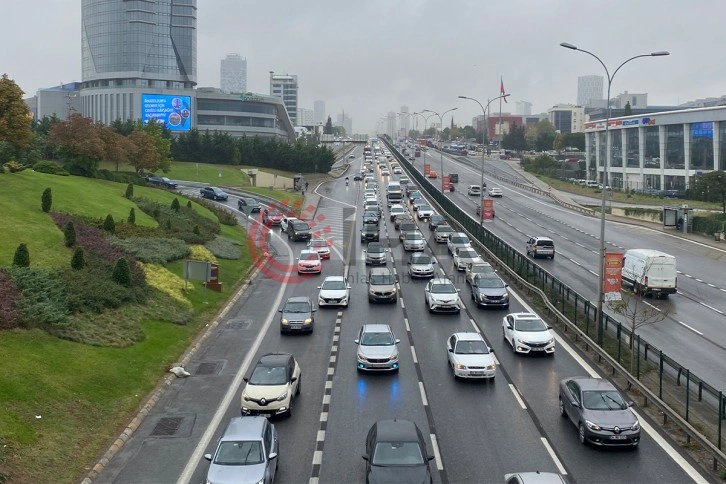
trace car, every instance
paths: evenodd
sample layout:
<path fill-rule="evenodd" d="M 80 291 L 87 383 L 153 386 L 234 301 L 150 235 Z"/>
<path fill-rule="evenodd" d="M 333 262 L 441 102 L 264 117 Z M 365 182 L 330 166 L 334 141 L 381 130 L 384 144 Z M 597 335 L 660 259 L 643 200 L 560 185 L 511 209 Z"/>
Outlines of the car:
<path fill-rule="evenodd" d="M 364 224 L 361 230 L 361 241 L 379 241 L 379 229 L 378 225 L 374 224 Z"/>
<path fill-rule="evenodd" d="M 465 277 L 467 284 L 471 284 L 475 276 L 482 274 L 482 275 L 491 274 L 495 274 L 495 270 L 490 263 L 481 261 L 483 262 L 467 263 L 465 271 Z"/>
<path fill-rule="evenodd" d="M 377 196 L 375 193 L 376 192 L 370 193 L 366 193 L 368 192 L 364 193 L 364 203 L 369 201 L 373 201 L 377 202 L 378 197 Z"/>
<path fill-rule="evenodd" d="M 418 227 L 415 222 L 411 221 L 412 222 L 402 222 L 399 227 L 400 230 L 399 235 L 399 240 L 402 242 L 405 238 L 406 234 L 410 232 L 419 232 Z"/>
<path fill-rule="evenodd" d="M 203 457 L 211 463 L 207 472 L 206 482 L 213 483 L 228 483 L 249 482 L 270 484 L 274 481 L 279 461 L 279 449 L 278 434 L 274 424 L 268 419 L 262 416 L 243 416 L 231 418 L 218 442 L 214 452 Z"/>
<path fill-rule="evenodd" d="M 463 233 L 459 232 L 452 232 L 449 236 L 447 243 L 447 248 L 449 253 L 453 255 L 458 248 L 471 248 L 471 244 L 469 239 L 467 235 Z"/>
<path fill-rule="evenodd" d="M 398 371 L 399 367 L 399 354 L 397 346 L 400 342 L 395 336 L 388 324 L 364 324 L 361 328 L 355 342 L 358 345 L 356 354 L 357 356 L 357 369 L 360 371 Z"/>
<path fill-rule="evenodd" d="M 363 208 L 364 212 L 371 211 L 375 212 L 379 215 L 379 217 L 382 212 L 377 200 L 366 200 L 365 199 Z"/>
<path fill-rule="evenodd" d="M 578 436 L 581 443 L 585 445 L 590 444 L 598 446 L 638 446 L 640 440 L 641 428 L 637 417 L 632 409 L 633 402 L 627 402 L 622 395 L 611 382 L 603 378 L 581 377 L 564 378 L 559 385 L 559 409 L 562 417 L 567 418 L 573 423 L 578 430 Z"/>
<path fill-rule="evenodd" d="M 309 273 L 320 274 L 322 271 L 322 264 L 320 254 L 315 250 L 302 250 L 297 260 L 297 274 Z"/>
<path fill-rule="evenodd" d="M 308 249 L 317 252 L 322 260 L 330 259 L 331 255 L 330 246 L 331 245 L 329 241 L 324 239 L 316 238 L 310 240 L 307 245 Z"/>
<path fill-rule="evenodd" d="M 386 250 L 383 245 L 379 242 L 369 242 L 365 251 L 365 265 L 372 265 L 376 264 L 385 265 L 386 263 Z"/>
<path fill-rule="evenodd" d="M 461 308 L 461 302 L 459 296 L 459 291 L 449 279 L 443 278 L 429 280 L 425 288 L 425 301 L 427 309 L 431 312 L 450 312 L 459 313 Z"/>
<path fill-rule="evenodd" d="M 374 176 L 369 175 L 365 177 L 364 181 L 367 187 L 370 183 L 374 183 L 375 181 L 375 180 Z"/>
<path fill-rule="evenodd" d="M 503 193 L 501 189 L 502 188 L 494 187 L 490 187 L 488 191 L 491 198 L 499 198 L 503 197 Z"/>
<path fill-rule="evenodd" d="M 395 204 L 390 207 L 389 211 L 390 219 L 392 222 L 395 220 L 396 216 L 402 214 L 406 213 L 404 206 L 399 204 Z"/>
<path fill-rule="evenodd" d="M 399 179 L 399 183 L 402 185 L 407 185 L 410 183 L 410 179 L 406 176 L 401 176 Z"/>
<path fill-rule="evenodd" d="M 284 232 L 288 232 L 288 230 L 292 225 L 295 222 L 300 220 L 294 217 L 283 216 L 280 223 L 281 231 Z"/>
<path fill-rule="evenodd" d="M 396 278 L 388 268 L 372 268 L 369 274 L 367 282 L 368 284 L 368 299 L 369 303 L 380 302 L 390 302 L 395 303 L 397 300 L 397 295 Z"/>
<path fill-rule="evenodd" d="M 423 197 L 423 196 L 419 191 L 415 190 L 411 191 L 407 191 L 407 195 L 409 199 L 409 202 L 413 203 L 415 200 L 424 198 Z"/>
<path fill-rule="evenodd" d="M 353 177 L 353 181 L 361 181 L 363 180 L 363 176 L 360 174 L 355 174 Z"/>
<path fill-rule="evenodd" d="M 179 185 L 166 177 L 151 176 L 147 176 L 145 180 L 149 183 L 171 189 L 176 189 Z"/>
<path fill-rule="evenodd" d="M 454 232 L 453 228 L 447 224 L 443 224 L 437 226 L 434 232 L 434 240 L 438 243 L 447 243 L 449 239 L 449 235 Z"/>
<path fill-rule="evenodd" d="M 371 181 L 373 182 L 369 182 L 367 186 L 372 189 L 377 193 L 378 191 L 378 183 L 375 181 Z"/>
<path fill-rule="evenodd" d="M 327 276 L 324 280 L 321 286 L 319 286 L 318 307 L 333 306 L 342 306 L 347 307 L 349 304 L 350 291 L 351 287 L 343 276 Z"/>
<path fill-rule="evenodd" d="M 424 251 L 426 242 L 421 233 L 417 231 L 409 231 L 404 233 L 403 242 L 403 247 L 404 251 Z"/>
<path fill-rule="evenodd" d="M 452 183 L 458 183 L 459 181 L 459 175 L 456 173 L 450 173 L 449 176 L 449 181 Z"/>
<path fill-rule="evenodd" d="M 200 194 L 202 198 L 225 201 L 228 200 L 228 194 L 221 189 L 217 187 L 204 187 L 200 189 Z"/>
<path fill-rule="evenodd" d="M 263 211 L 263 224 L 272 226 L 276 225 L 280 225 L 285 215 L 281 211 L 275 210 L 269 210 L 265 208 Z"/>
<path fill-rule="evenodd" d="M 377 225 L 378 224 L 380 220 L 380 216 L 378 212 L 376 211 L 365 211 L 363 215 L 363 224 L 365 225 L 369 224 L 373 224 Z"/>
<path fill-rule="evenodd" d="M 445 219 L 442 215 L 438 214 L 434 214 L 429 217 L 429 219 L 428 226 L 430 230 L 434 231 L 439 225 L 447 223 Z"/>
<path fill-rule="evenodd" d="M 390 172 L 388 168 L 383 168 L 381 171 L 381 176 L 390 176 L 391 173 Z"/>
<path fill-rule="evenodd" d="M 438 178 L 438 173 L 434 170 L 429 170 L 427 177 L 433 179 Z"/>
<path fill-rule="evenodd" d="M 472 196 L 481 196 L 482 192 L 482 188 L 478 185 L 470 185 L 467 189 L 467 195 Z"/>
<path fill-rule="evenodd" d="M 267 415 L 271 416 L 284 415 L 291 416 L 295 398 L 300 393 L 301 379 L 301 368 L 292 354 L 284 353 L 268 353 L 261 357 L 252 370 L 249 377 L 243 377 L 246 384 L 241 394 L 241 415 Z"/>
<path fill-rule="evenodd" d="M 393 174 L 397 174 L 399 175 L 403 173 L 401 168 L 397 166 L 392 169 Z"/>
<path fill-rule="evenodd" d="M 247 213 L 259 213 L 261 210 L 261 206 L 257 200 L 253 198 L 242 197 L 238 199 L 238 209 Z"/>
<path fill-rule="evenodd" d="M 481 334 L 476 332 L 458 332 L 453 334 L 448 338 L 446 343 L 448 359 L 449 364 L 452 369 L 455 378 L 478 379 L 494 379 L 496 375 L 496 369 L 497 365 L 493 354 L 493 350 L 488 347 Z"/>
<path fill-rule="evenodd" d="M 282 308 L 277 311 L 281 313 L 280 320 L 280 333 L 297 332 L 313 332 L 314 326 L 314 314 L 317 310 L 313 306 L 311 299 L 306 296 L 295 296 L 287 299 Z"/>
<path fill-rule="evenodd" d="M 401 419 L 380 420 L 371 427 L 366 438 L 364 459 L 366 463 L 366 483 L 406 483 L 427 484 L 432 482 L 432 478 L 428 463 L 433 460 L 434 456 L 429 456 L 423 434 L 416 424 L 410 421 Z"/>
<path fill-rule="evenodd" d="M 356 158 L 355 154 L 352 153 L 348 155 L 348 159 L 354 159 Z"/>
<path fill-rule="evenodd" d="M 526 253 L 534 258 L 543 257 L 548 257 L 553 260 L 555 256 L 555 250 L 554 241 L 547 237 L 529 237 L 526 243 Z"/>
<path fill-rule="evenodd" d="M 508 473 L 504 475 L 505 484 L 567 484 L 567 482 L 561 474 L 550 472 L 532 471 L 530 472 L 526 472 Z"/>
<path fill-rule="evenodd" d="M 503 337 L 511 346 L 514 353 L 538 353 L 553 354 L 555 351 L 555 339 L 551 328 L 535 314 L 531 313 L 511 313 L 503 318 L 502 326 L 503 328 Z"/>
<path fill-rule="evenodd" d="M 408 272 L 411 278 L 429 278 L 434 276 L 434 268 L 433 266 L 436 262 L 431 255 L 420 252 L 414 252 L 410 257 L 408 263 Z"/>
<path fill-rule="evenodd" d="M 288 239 L 295 241 L 302 240 L 312 240 L 312 231 L 310 225 L 304 221 L 297 220 L 290 223 L 288 223 L 288 227 L 287 231 Z"/>
<path fill-rule="evenodd" d="M 408 213 L 397 214 L 393 221 L 395 230 L 400 230 L 400 227 L 402 223 L 407 222 L 413 222 L 413 217 Z"/>
<path fill-rule="evenodd" d="M 470 285 L 472 300 L 480 307 L 490 307 L 509 308 L 509 294 L 507 289 L 508 285 L 495 273 L 477 274 L 473 279 Z"/>
<path fill-rule="evenodd" d="M 483 261 L 477 252 L 473 248 L 469 247 L 459 247 L 461 248 L 456 248 L 453 254 L 453 264 L 455 269 L 459 271 L 463 271 L 466 269 L 466 265 L 470 263 L 474 263 L 483 262 Z"/>
<path fill-rule="evenodd" d="M 428 205 L 423 204 L 418 206 L 417 212 L 417 216 L 419 220 L 426 220 L 431 217 L 434 213 L 433 209 Z"/>

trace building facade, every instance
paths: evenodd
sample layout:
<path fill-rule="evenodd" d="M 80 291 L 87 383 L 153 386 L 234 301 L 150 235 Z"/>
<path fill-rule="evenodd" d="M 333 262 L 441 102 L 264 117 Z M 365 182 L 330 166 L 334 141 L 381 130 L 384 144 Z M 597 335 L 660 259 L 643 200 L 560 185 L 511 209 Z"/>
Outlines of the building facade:
<path fill-rule="evenodd" d="M 281 98 L 287 110 L 289 116 L 294 126 L 298 125 L 298 118 L 297 114 L 298 102 L 298 80 L 297 75 L 279 75 L 270 70 L 270 95 Z"/>
<path fill-rule="evenodd" d="M 221 60 L 220 67 L 220 87 L 223 92 L 232 93 L 243 93 L 247 92 L 247 61 L 238 54 L 234 53 L 226 55 L 226 58 Z"/>
<path fill-rule="evenodd" d="M 604 92 L 604 80 L 603 76 L 595 75 L 589 75 L 587 76 L 579 76 L 577 84 L 577 105 L 587 107 L 600 107 L 605 103 Z"/>
<path fill-rule="evenodd" d="M 554 106 L 548 110 L 549 121 L 554 125 L 555 129 L 561 133 L 570 133 L 583 132 L 584 128 L 585 115 L 585 111 L 583 107 L 569 104 L 560 104 Z"/>
<path fill-rule="evenodd" d="M 314 124 L 323 124 L 327 121 L 326 114 L 325 102 L 321 100 L 316 100 L 313 105 L 314 115 Z"/>
<path fill-rule="evenodd" d="M 614 188 L 650 191 L 672 190 L 681 192 L 687 189 L 693 177 L 706 172 L 726 169 L 726 106 L 689 109 L 654 114 L 613 118 L 609 122 L 609 143 L 606 142 L 605 120 L 590 122 L 585 125 L 586 141 L 586 165 L 589 179 L 602 182 L 605 170 L 607 146 L 611 148 L 607 157 L 608 177 L 607 184 Z"/>
<path fill-rule="evenodd" d="M 352 135 L 352 120 L 350 116 L 344 112 L 336 116 L 336 121 L 333 125 L 344 127 L 346 135 Z"/>
<path fill-rule="evenodd" d="M 67 119 L 72 113 L 80 113 L 80 89 L 81 83 L 77 82 L 72 82 L 49 88 L 43 88 L 38 90 L 35 96 L 25 99 L 34 119 L 41 119 L 47 116 L 50 117 L 54 116 L 60 119 Z"/>
<path fill-rule="evenodd" d="M 515 114 L 524 116 L 528 116 L 532 114 L 532 103 L 525 101 L 516 101 Z"/>
<path fill-rule="evenodd" d="M 401 106 L 400 111 L 401 114 L 400 119 L 401 124 L 399 128 L 399 137 L 408 137 L 408 133 L 410 132 L 411 128 L 411 115 L 408 106 Z"/>
<path fill-rule="evenodd" d="M 611 99 L 611 107 L 618 108 L 625 108 L 626 104 L 630 104 L 631 109 L 636 108 L 647 108 L 647 93 L 628 93 L 628 90 L 623 93 L 619 94 L 615 97 Z"/>
<path fill-rule="evenodd" d="M 297 111 L 299 120 L 298 122 L 298 126 L 303 127 L 312 127 L 315 125 L 314 116 L 314 110 L 300 107 L 299 106 Z"/>

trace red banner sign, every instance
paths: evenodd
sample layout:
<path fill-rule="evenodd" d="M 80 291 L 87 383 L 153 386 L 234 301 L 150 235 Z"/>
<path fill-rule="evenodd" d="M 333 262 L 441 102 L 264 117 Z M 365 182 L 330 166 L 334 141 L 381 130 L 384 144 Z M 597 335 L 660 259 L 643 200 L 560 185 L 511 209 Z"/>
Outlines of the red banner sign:
<path fill-rule="evenodd" d="M 621 300 L 621 295 L 622 274 L 623 254 L 621 253 L 607 252 L 605 255 L 604 286 L 604 300 L 608 301 Z"/>
<path fill-rule="evenodd" d="M 494 218 L 494 200 L 490 198 L 485 198 L 481 200 L 482 206 L 481 205 L 482 216 L 482 220 L 487 221 L 492 221 Z"/>
<path fill-rule="evenodd" d="M 429 176 L 430 168 L 430 164 L 426 163 L 425 165 L 424 163 L 424 174 L 427 178 Z"/>
<path fill-rule="evenodd" d="M 448 175 L 442 177 L 442 184 L 443 184 L 442 188 L 444 192 L 446 192 L 450 190 L 451 186 L 450 182 L 450 178 Z"/>

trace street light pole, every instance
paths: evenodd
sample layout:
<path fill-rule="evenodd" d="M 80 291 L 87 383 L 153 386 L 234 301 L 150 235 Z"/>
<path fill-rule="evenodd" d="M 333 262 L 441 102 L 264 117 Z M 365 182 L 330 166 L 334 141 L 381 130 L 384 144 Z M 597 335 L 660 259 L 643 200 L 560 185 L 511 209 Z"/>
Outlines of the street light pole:
<path fill-rule="evenodd" d="M 482 106 L 482 104 L 476 99 L 471 97 L 458 95 L 458 98 L 471 100 L 477 103 L 482 109 L 484 117 L 484 121 L 486 124 L 487 112 L 492 102 L 501 99 L 505 99 L 511 94 L 505 94 L 497 97 L 488 101 L 486 107 Z M 481 172 L 481 180 L 480 184 L 482 188 L 482 199 L 483 197 L 484 173 L 485 150 L 484 147 L 483 138 L 482 140 L 482 149 Z M 481 206 L 479 207 L 480 215 L 480 225 L 484 224 L 483 223 L 483 218 L 484 212 Z M 480 202 L 481 205 L 481 199 Z"/>
<path fill-rule="evenodd" d="M 448 113 L 458 109 L 456 106 L 440 114 L 434 111 L 425 109 L 423 112 L 428 112 L 439 117 L 440 121 L 440 127 L 439 132 L 442 133 L 443 129 L 443 117 Z M 440 158 L 440 168 L 441 186 L 441 190 L 442 196 L 444 193 L 444 184 L 443 179 L 444 181 L 443 168 L 443 153 L 442 146 L 439 146 Z M 441 140 L 440 135 L 439 136 L 439 145 Z"/>
<path fill-rule="evenodd" d="M 565 48 L 582 52 L 594 57 L 602 66 L 605 70 L 608 82 L 607 86 L 605 136 L 606 148 L 603 163 L 603 169 L 601 199 L 600 228 L 600 248 L 599 255 L 600 257 L 598 275 L 597 326 L 597 336 L 596 341 L 599 346 L 603 346 L 604 334 L 604 316 L 603 312 L 604 292 L 605 256 L 606 251 L 605 242 L 605 223 L 606 195 L 608 184 L 608 178 L 610 151 L 609 128 L 609 124 L 611 112 L 610 101 L 611 86 L 615 74 L 626 64 L 635 59 L 646 57 L 666 56 L 670 53 L 666 51 L 659 51 L 648 54 L 642 54 L 631 57 L 620 64 L 611 74 L 601 59 L 596 55 L 586 50 L 579 48 L 572 44 L 563 42 L 559 45 Z"/>

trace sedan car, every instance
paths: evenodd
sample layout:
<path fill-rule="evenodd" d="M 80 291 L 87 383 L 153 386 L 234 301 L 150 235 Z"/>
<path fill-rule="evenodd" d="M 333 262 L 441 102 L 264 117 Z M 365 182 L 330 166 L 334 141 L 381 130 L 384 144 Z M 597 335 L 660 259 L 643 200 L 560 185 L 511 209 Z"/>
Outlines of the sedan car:
<path fill-rule="evenodd" d="M 399 236 L 399 241 L 403 241 L 407 232 L 419 232 L 418 225 L 417 227 L 416 223 L 411 221 L 412 222 L 404 222 L 400 224 L 399 231 L 400 229 Z"/>
<path fill-rule="evenodd" d="M 470 287 L 472 300 L 474 300 L 479 307 L 492 307 L 509 308 L 509 294 L 507 289 L 508 285 L 494 272 L 489 274 L 478 274 L 474 277 Z"/>
<path fill-rule="evenodd" d="M 481 187 L 478 185 L 470 185 L 467 190 L 467 195 L 472 196 L 480 196 L 482 193 Z"/>
<path fill-rule="evenodd" d="M 413 203 L 414 202 L 419 199 L 423 199 L 423 195 L 418 191 L 413 190 L 415 191 L 408 191 L 408 194 L 409 202 Z"/>
<path fill-rule="evenodd" d="M 400 167 L 397 166 L 393 168 L 393 174 L 398 174 L 398 175 L 402 174 L 402 171 Z"/>
<path fill-rule="evenodd" d="M 446 224 L 446 220 L 445 219 L 442 215 L 438 214 L 433 214 L 429 219 L 428 228 L 433 231 L 440 225 Z"/>
<path fill-rule="evenodd" d="M 378 212 L 376 211 L 366 211 L 363 215 L 363 224 L 373 224 L 377 225 L 378 224 L 380 220 L 380 216 Z"/>
<path fill-rule="evenodd" d="M 488 346 L 481 335 L 476 332 L 459 332 L 450 336 L 447 341 L 447 351 L 449 364 L 453 371 L 455 378 L 489 379 L 495 378 L 496 372 L 496 363 L 494 359 L 493 352 Z"/>
<path fill-rule="evenodd" d="M 174 189 L 178 188 L 178 184 L 174 182 L 167 177 L 147 176 L 146 181 L 154 185 L 162 186 L 167 188 Z"/>
<path fill-rule="evenodd" d="M 511 313 L 503 318 L 503 338 L 511 344 L 512 350 L 516 353 L 530 353 L 530 352 L 551 354 L 555 352 L 555 342 L 554 335 L 550 326 L 546 325 L 536 314 L 530 313 Z"/>
<path fill-rule="evenodd" d="M 228 200 L 228 194 L 221 189 L 217 187 L 204 187 L 200 189 L 200 193 L 201 197 L 213 200 L 220 200 L 224 201 Z"/>
<path fill-rule="evenodd" d="M 375 265 L 373 264 L 386 265 L 386 249 L 381 243 L 377 242 L 369 242 L 365 251 L 365 264 L 368 265 Z"/>
<path fill-rule="evenodd" d="M 322 271 L 322 264 L 320 254 L 315 250 L 302 250 L 297 260 L 297 274 L 309 273 L 320 274 Z"/>
<path fill-rule="evenodd" d="M 433 209 L 428 205 L 421 204 L 418 208 L 417 212 L 417 216 L 419 220 L 425 220 L 431 217 L 434 213 Z"/>
<path fill-rule="evenodd" d="M 443 278 L 439 279 L 433 279 L 426 284 L 425 293 L 425 302 L 429 312 L 452 312 L 459 313 L 461 306 L 459 295 L 459 291 L 449 279 Z"/>
<path fill-rule="evenodd" d="M 355 342 L 358 346 L 357 351 L 357 370 L 362 371 L 374 370 L 377 371 L 397 371 L 399 368 L 399 355 L 397 346 L 401 340 L 396 339 L 391 329 L 388 324 L 365 324 L 360 330 Z"/>
<path fill-rule="evenodd" d="M 280 333 L 293 332 L 312 332 L 314 327 L 314 313 L 316 310 L 313 306 L 312 302 L 308 296 L 297 296 L 288 298 L 283 308 L 277 310 L 281 313 L 280 320 Z"/>
<path fill-rule="evenodd" d="M 467 284 L 471 284 L 476 276 L 482 274 L 495 274 L 495 270 L 490 263 L 486 262 L 478 262 L 474 263 L 467 264 L 465 271 L 465 276 Z"/>
<path fill-rule="evenodd" d="M 429 278 L 434 276 L 434 269 L 433 265 L 435 262 L 432 256 L 430 255 L 419 252 L 415 252 L 410 257 L 408 264 L 408 269 L 409 275 L 413 278 Z"/>
<path fill-rule="evenodd" d="M 447 248 L 449 252 L 453 255 L 458 248 L 471 248 L 470 240 L 466 234 L 459 232 L 452 232 L 449 236 L 447 243 Z"/>
<path fill-rule="evenodd" d="M 259 213 L 261 210 L 261 206 L 257 200 L 253 198 L 248 198 L 244 197 L 238 199 L 238 209 L 247 213 Z"/>
<path fill-rule="evenodd" d="M 309 250 L 315 251 L 319 254 L 321 259 L 325 260 L 330 259 L 331 255 L 330 246 L 330 242 L 324 239 L 319 239 L 315 238 L 317 239 L 312 239 L 308 242 L 307 246 Z"/>
<path fill-rule="evenodd" d="M 382 420 L 375 423 L 368 432 L 363 458 L 366 462 L 366 483 L 406 483 L 427 484 L 433 482 L 428 463 L 435 457 L 428 455 L 425 440 L 422 433 L 415 423 L 400 419 Z"/>
<path fill-rule="evenodd" d="M 390 220 L 393 222 L 397 216 L 405 213 L 405 209 L 402 205 L 398 204 L 395 204 L 390 207 L 389 212 L 390 216 Z"/>
<path fill-rule="evenodd" d="M 409 222 L 413 222 L 413 219 L 411 215 L 407 213 L 403 213 L 396 216 L 393 221 L 395 230 L 399 230 L 400 228 L 401 223 L 408 221 Z"/>
<path fill-rule="evenodd" d="M 318 307 L 331 306 L 342 306 L 347 307 L 349 304 L 350 291 L 351 287 L 343 276 L 327 276 L 319 288 Z"/>
<path fill-rule="evenodd" d="M 361 181 L 363 180 L 363 176 L 360 174 L 355 174 L 353 177 L 353 181 Z"/>
<path fill-rule="evenodd" d="M 295 396 L 299 395 L 301 380 L 301 369 L 293 355 L 286 353 L 269 353 L 262 356 L 253 369 L 249 377 L 243 378 L 246 383 L 241 395 L 241 414 L 246 415 L 268 415 L 272 416 L 286 414 L 290 417 L 293 408 Z"/>
<path fill-rule="evenodd" d="M 631 409 L 633 402 L 626 402 L 622 395 L 610 381 L 601 378 L 583 377 L 575 377 L 562 380 L 559 386 L 559 407 L 561 415 L 568 418 L 577 427 L 579 439 L 582 444 L 592 444 L 598 446 L 637 446 L 640 441 L 641 430 L 638 418 Z"/>
<path fill-rule="evenodd" d="M 501 189 L 501 188 L 496 187 L 493 187 L 489 188 L 489 196 L 493 198 L 499 198 L 503 197 L 503 193 Z"/>
<path fill-rule="evenodd" d="M 447 243 L 449 239 L 450 234 L 454 232 L 453 228 L 447 224 L 444 224 L 437 226 L 434 232 L 434 240 L 438 243 Z"/>
<path fill-rule="evenodd" d="M 470 247 L 456 248 L 453 255 L 453 264 L 455 269 L 459 271 L 464 271 L 467 264 L 483 262 L 483 261 L 477 252 L 472 248 Z"/>
<path fill-rule="evenodd" d="M 388 168 L 382 168 L 381 172 L 381 176 L 390 176 L 391 173 L 390 172 Z"/>

